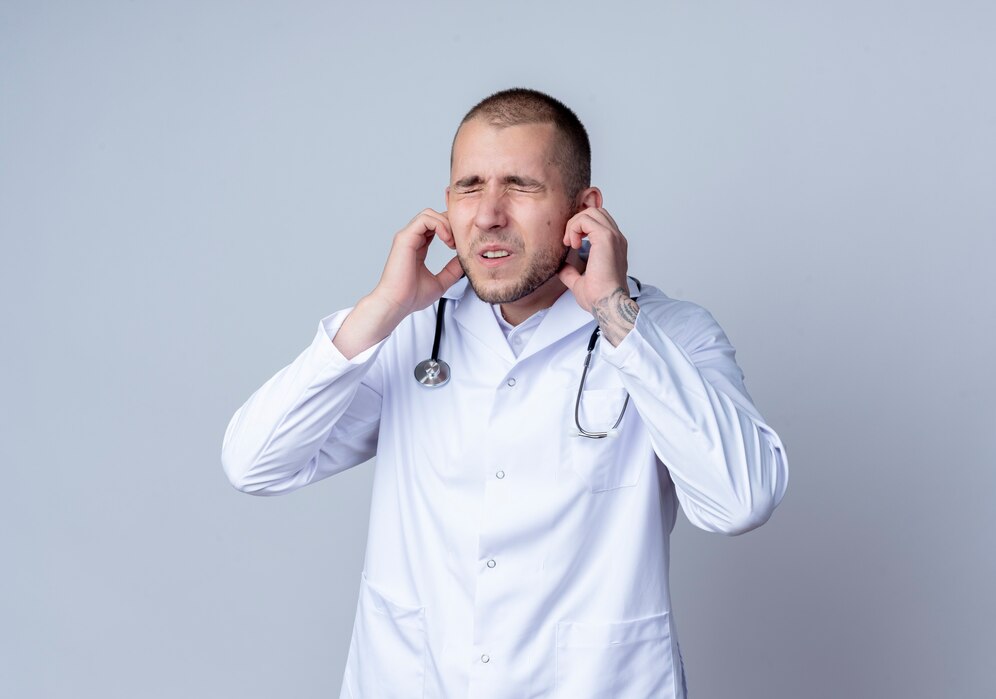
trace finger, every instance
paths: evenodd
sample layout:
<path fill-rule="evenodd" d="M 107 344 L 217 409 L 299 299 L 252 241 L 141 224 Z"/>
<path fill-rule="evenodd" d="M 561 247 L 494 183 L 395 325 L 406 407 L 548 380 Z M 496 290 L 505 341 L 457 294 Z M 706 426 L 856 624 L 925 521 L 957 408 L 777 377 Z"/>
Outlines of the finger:
<path fill-rule="evenodd" d="M 455 255 L 443 268 L 435 277 L 442 287 L 444 291 L 448 289 L 460 279 L 463 275 L 463 270 L 458 258 Z"/>
<path fill-rule="evenodd" d="M 582 217 L 579 223 L 583 228 L 585 234 L 593 244 L 599 244 L 608 243 L 625 248 L 627 242 L 625 237 L 607 214 L 595 209 L 590 209 L 577 216 Z"/>
<path fill-rule="evenodd" d="M 577 220 L 583 216 L 583 212 L 575 215 L 569 219 L 565 227 L 564 244 L 576 249 L 580 248 L 581 242 L 584 236 L 583 225 Z"/>
<path fill-rule="evenodd" d="M 436 234 L 449 246 L 452 241 L 452 235 L 449 224 L 448 218 L 444 215 L 431 209 L 427 209 L 421 214 L 424 218 L 423 223 L 428 230 L 432 230 Z"/>
<path fill-rule="evenodd" d="M 620 230 L 617 224 L 608 211 L 602 208 L 590 208 L 584 211 L 595 222 L 611 233 L 622 235 Z"/>
<path fill-rule="evenodd" d="M 450 248 L 455 250 L 455 242 L 448 217 L 448 212 L 444 211 L 437 214 L 444 224 L 445 225 L 436 231 L 440 239 Z"/>
<path fill-rule="evenodd" d="M 584 237 L 588 237 L 594 234 L 598 237 L 601 237 L 602 233 L 608 230 L 605 224 L 598 221 L 586 212 L 581 212 L 568 221 L 566 228 L 566 233 L 565 237 L 570 239 L 570 245 L 576 249 L 580 247 L 581 241 Z"/>
<path fill-rule="evenodd" d="M 435 234 L 420 221 L 416 219 L 411 222 L 408 226 L 399 231 L 395 237 L 392 250 L 405 250 L 409 252 L 416 253 L 425 250 L 430 243 Z"/>
<path fill-rule="evenodd" d="M 447 219 L 431 209 L 425 209 L 416 216 L 402 232 L 406 234 L 405 238 L 415 243 L 417 247 L 428 245 L 431 241 L 433 236 L 437 234 L 446 242 L 448 238 L 452 242 L 452 236 Z"/>
<path fill-rule="evenodd" d="M 570 218 L 565 225 L 565 231 L 563 241 L 564 244 L 575 248 L 579 247 L 576 243 L 576 237 L 574 234 L 574 224 L 575 220 L 580 214 L 579 212 Z"/>
<path fill-rule="evenodd" d="M 615 230 L 621 234 L 621 229 L 615 220 L 607 210 L 603 208 L 598 210 L 606 217 L 608 221 Z"/>
<path fill-rule="evenodd" d="M 599 224 L 607 228 L 614 228 L 611 221 L 604 209 L 591 207 L 586 209 L 582 212 Z"/>

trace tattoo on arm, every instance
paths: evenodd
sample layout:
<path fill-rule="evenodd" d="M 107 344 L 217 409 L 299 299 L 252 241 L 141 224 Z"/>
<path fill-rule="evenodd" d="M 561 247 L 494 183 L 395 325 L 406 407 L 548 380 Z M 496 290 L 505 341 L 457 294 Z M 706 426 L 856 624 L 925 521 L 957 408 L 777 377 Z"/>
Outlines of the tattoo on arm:
<path fill-rule="evenodd" d="M 601 329 L 602 334 L 613 346 L 617 346 L 634 327 L 639 310 L 637 302 L 630 298 L 626 289 L 619 287 L 611 293 L 593 304 L 592 311 Z"/>

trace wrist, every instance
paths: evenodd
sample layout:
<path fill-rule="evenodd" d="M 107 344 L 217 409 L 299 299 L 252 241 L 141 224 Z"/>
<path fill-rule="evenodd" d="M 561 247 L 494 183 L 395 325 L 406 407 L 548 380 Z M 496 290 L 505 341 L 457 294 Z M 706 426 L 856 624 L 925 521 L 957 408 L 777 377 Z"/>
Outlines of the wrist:
<path fill-rule="evenodd" d="M 639 304 L 630 297 L 626 287 L 620 286 L 594 303 L 592 307 L 592 313 L 598 323 L 603 335 L 613 346 L 617 346 L 635 326 L 637 316 L 639 312 Z"/>
<path fill-rule="evenodd" d="M 368 319 L 369 324 L 385 329 L 387 335 L 409 314 L 410 310 L 378 294 L 376 290 L 363 297 L 355 305 L 354 312 L 359 311 L 362 316 Z"/>

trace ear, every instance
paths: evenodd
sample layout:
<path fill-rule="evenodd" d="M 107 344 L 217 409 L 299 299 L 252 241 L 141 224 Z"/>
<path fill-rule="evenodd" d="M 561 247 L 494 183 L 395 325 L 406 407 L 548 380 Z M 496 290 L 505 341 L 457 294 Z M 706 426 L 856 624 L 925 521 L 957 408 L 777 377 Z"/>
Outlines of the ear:
<path fill-rule="evenodd" d="M 589 208 L 601 208 L 603 201 L 602 192 L 596 187 L 590 187 L 579 193 L 577 200 L 578 204 L 577 209 L 579 211 Z"/>
<path fill-rule="evenodd" d="M 450 196 L 451 190 L 450 186 L 446 186 L 444 194 L 445 198 L 446 209 L 442 212 L 449 222 L 448 216 L 450 207 Z M 452 238 L 453 234 L 452 224 L 450 222 L 450 233 L 452 240 L 445 243 L 449 248 L 455 251 L 456 249 L 456 245 L 455 238 Z"/>

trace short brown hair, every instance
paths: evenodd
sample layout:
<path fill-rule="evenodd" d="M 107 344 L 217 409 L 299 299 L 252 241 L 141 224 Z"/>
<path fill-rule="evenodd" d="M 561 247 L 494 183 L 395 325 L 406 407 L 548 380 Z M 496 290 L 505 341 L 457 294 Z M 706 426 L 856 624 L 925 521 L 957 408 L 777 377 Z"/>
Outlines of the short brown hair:
<path fill-rule="evenodd" d="M 591 156 L 590 143 L 585 128 L 574 112 L 561 102 L 542 92 L 525 88 L 512 88 L 494 93 L 481 101 L 470 110 L 460 123 L 460 127 L 472 119 L 479 118 L 494 126 L 504 127 L 525 124 L 552 123 L 560 137 L 555 152 L 568 197 L 572 200 L 584 189 L 590 186 L 591 174 Z M 451 147 L 451 165 L 453 155 Z"/>

